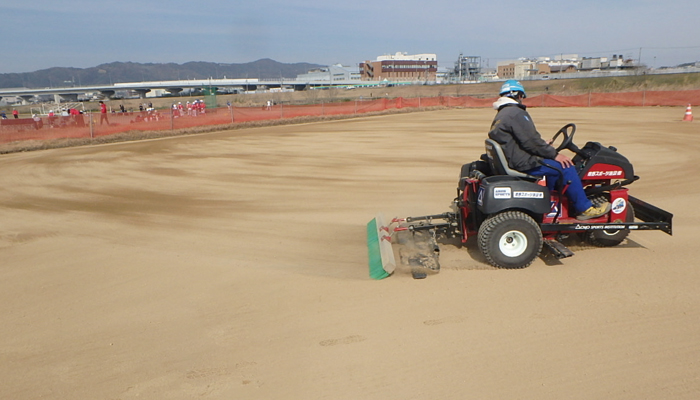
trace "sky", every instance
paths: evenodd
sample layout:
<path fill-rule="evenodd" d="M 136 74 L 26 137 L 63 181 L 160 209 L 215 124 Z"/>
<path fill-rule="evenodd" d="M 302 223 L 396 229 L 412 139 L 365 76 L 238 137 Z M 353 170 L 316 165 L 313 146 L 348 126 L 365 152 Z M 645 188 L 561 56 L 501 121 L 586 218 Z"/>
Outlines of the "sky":
<path fill-rule="evenodd" d="M 415 0 L 338 1 L 286 0 L 138 0 L 107 1 L 87 0 L 0 0 L 0 73 L 23 73 L 54 67 L 86 68 L 112 62 L 158 63 L 200 61 L 224 63 L 245 63 L 268 58 L 284 63 L 306 62 L 324 65 L 339 64 L 352 66 L 379 56 L 399 52 L 411 54 L 437 53 L 439 67 L 452 68 L 460 55 L 481 57 L 483 66 L 495 68 L 498 62 L 520 58 L 577 54 L 581 57 L 610 57 L 617 53 L 655 68 L 700 60 L 700 0 L 583 0 L 479 1 Z"/>

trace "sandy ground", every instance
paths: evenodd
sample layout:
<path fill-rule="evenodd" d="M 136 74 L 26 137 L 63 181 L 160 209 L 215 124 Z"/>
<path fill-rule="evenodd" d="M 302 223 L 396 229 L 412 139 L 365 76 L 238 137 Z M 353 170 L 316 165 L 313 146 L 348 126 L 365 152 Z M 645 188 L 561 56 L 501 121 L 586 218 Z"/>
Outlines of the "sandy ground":
<path fill-rule="evenodd" d="M 540 131 L 549 136 L 568 121 L 578 124 L 577 144 L 592 140 L 615 146 L 632 161 L 641 180 L 630 186 L 633 195 L 674 213 L 674 237 L 657 231 L 635 232 L 619 247 L 600 249 L 574 243 L 575 256 L 560 263 L 541 258 L 524 270 L 496 270 L 487 265 L 473 242 L 465 247 L 443 246 L 442 271 L 421 281 L 400 273 L 379 282 L 368 279 L 365 225 L 380 210 L 391 217 L 444 212 L 455 195 L 459 167 L 483 153 L 483 139 L 495 112 L 481 109 L 436 111 L 291 126 L 270 127 L 149 141 L 6 155 L 0 156 L 0 317 L 0 398 L 5 399 L 540 399 L 698 399 L 700 387 L 700 264 L 693 249 L 700 225 L 700 180 L 695 159 L 700 152 L 699 123 L 680 122 L 685 108 L 602 108 L 598 109 L 531 109 Z"/>

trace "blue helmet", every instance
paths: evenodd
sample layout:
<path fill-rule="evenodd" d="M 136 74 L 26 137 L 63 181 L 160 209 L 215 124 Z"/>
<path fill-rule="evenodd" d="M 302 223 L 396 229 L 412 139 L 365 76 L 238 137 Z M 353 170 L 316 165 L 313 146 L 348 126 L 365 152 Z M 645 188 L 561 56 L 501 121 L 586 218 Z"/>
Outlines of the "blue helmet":
<path fill-rule="evenodd" d="M 515 92 L 522 92 L 522 98 L 527 98 L 526 93 L 524 87 L 518 81 L 514 80 L 507 80 L 502 86 L 499 94 L 500 96 L 507 95 L 515 94 Z"/>

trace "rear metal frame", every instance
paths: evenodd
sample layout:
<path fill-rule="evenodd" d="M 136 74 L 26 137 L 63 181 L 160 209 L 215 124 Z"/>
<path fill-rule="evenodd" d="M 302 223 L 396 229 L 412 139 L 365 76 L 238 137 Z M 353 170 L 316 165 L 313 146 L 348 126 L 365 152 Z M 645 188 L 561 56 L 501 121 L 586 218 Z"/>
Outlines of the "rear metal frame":
<path fill-rule="evenodd" d="M 586 221 L 572 222 L 538 223 L 544 237 L 554 234 L 588 232 L 598 230 L 607 230 L 611 231 L 624 229 L 634 231 L 660 230 L 672 236 L 672 222 L 673 214 L 628 194 L 628 199 L 634 208 L 636 218 L 644 222 L 606 222 Z M 475 218 L 470 218 L 475 211 L 470 209 L 475 204 L 464 204 L 464 199 L 468 190 L 465 190 L 462 201 L 457 201 L 459 209 L 465 208 L 467 215 L 462 215 L 462 212 L 448 212 L 430 215 L 409 217 L 402 219 L 406 224 L 395 228 L 396 231 L 433 231 L 434 235 L 448 237 L 460 237 L 464 243 L 469 236 L 479 230 Z"/>

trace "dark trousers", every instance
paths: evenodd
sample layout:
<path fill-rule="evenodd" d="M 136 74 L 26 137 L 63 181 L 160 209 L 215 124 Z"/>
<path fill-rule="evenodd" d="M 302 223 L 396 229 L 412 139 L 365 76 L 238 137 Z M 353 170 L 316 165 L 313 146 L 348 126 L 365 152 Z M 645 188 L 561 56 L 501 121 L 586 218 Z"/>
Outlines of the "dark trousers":
<path fill-rule="evenodd" d="M 563 169 L 563 177 L 564 185 L 569 181 L 571 182 L 565 193 L 572 203 L 576 214 L 580 214 L 592 206 L 591 202 L 587 197 L 584 191 L 582 184 L 574 166 Z M 544 158 L 543 162 L 550 166 L 557 167 L 556 169 L 542 165 L 530 170 L 523 172 L 535 176 L 546 176 L 547 185 L 550 191 L 554 190 L 560 176 L 561 164 L 554 160 Z"/>

